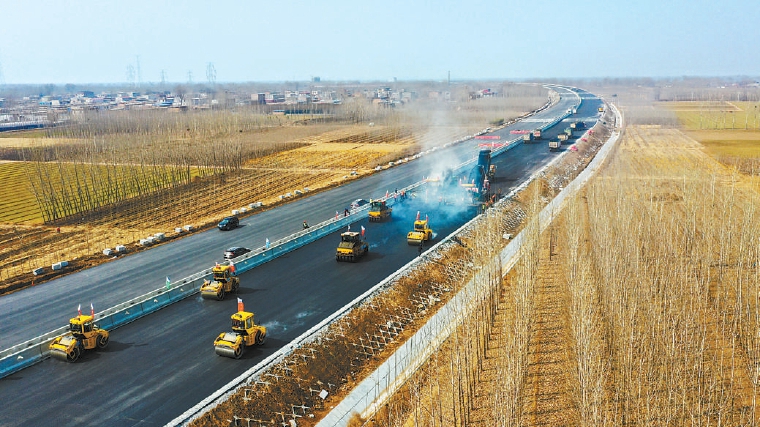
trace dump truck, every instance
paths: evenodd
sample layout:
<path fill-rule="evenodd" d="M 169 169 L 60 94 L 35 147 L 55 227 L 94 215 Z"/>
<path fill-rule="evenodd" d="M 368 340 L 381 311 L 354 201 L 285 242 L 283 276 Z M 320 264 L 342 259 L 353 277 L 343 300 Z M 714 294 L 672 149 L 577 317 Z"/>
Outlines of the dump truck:
<path fill-rule="evenodd" d="M 523 142 L 525 143 L 529 143 L 533 141 L 534 139 L 534 135 L 532 132 L 523 135 Z"/>
<path fill-rule="evenodd" d="M 369 203 L 371 204 L 368 214 L 370 222 L 379 222 L 390 218 L 393 209 L 387 206 L 386 201 L 377 200 L 373 200 Z"/>
<path fill-rule="evenodd" d="M 533 139 L 536 140 L 540 140 L 542 136 L 542 132 L 541 129 L 535 129 L 533 132 Z"/>
<path fill-rule="evenodd" d="M 604 107 L 603 106 L 599 106 L 601 107 L 598 107 L 598 112 L 602 112 L 604 111 Z"/>
<path fill-rule="evenodd" d="M 240 280 L 239 277 L 235 276 L 235 269 L 234 264 L 226 265 L 221 265 L 217 264 L 212 269 L 212 280 L 205 279 L 200 289 L 201 295 L 203 298 L 210 299 L 214 298 L 218 300 L 224 300 L 226 293 L 237 292 L 240 284 Z"/>
<path fill-rule="evenodd" d="M 336 261 L 346 261 L 355 262 L 368 253 L 369 248 L 367 243 L 359 232 L 354 232 L 348 231 L 341 234 L 341 240 L 336 251 Z"/>
<path fill-rule="evenodd" d="M 79 315 L 69 320 L 69 332 L 56 338 L 50 343 L 49 348 L 51 357 L 69 362 L 76 362 L 85 350 L 96 349 L 103 349 L 107 347 L 109 340 L 109 332 L 100 328 L 94 324 L 94 312 L 90 315 L 83 315 L 80 310 Z"/>
<path fill-rule="evenodd" d="M 424 242 L 432 240 L 433 231 L 429 228 L 429 223 L 427 215 L 424 220 L 420 219 L 419 212 L 413 226 L 415 228 L 407 234 L 407 243 L 410 245 L 416 245 L 418 246 L 424 244 Z"/>
<path fill-rule="evenodd" d="M 561 143 L 567 141 L 568 141 L 569 137 L 566 133 L 562 133 L 557 136 L 559 142 Z"/>
<path fill-rule="evenodd" d="M 574 122 L 570 124 L 570 127 L 572 131 L 580 130 L 585 128 L 585 123 L 581 121 L 577 121 L 579 122 Z"/>
<path fill-rule="evenodd" d="M 243 354 L 246 347 L 264 344 L 266 337 L 266 326 L 258 325 L 254 322 L 254 313 L 244 311 L 242 300 L 238 299 L 238 311 L 231 316 L 232 324 L 232 332 L 223 332 L 213 341 L 216 355 L 239 359 Z"/>
<path fill-rule="evenodd" d="M 555 141 L 549 141 L 549 147 L 550 151 L 556 151 L 560 148 L 561 144 L 562 143 L 558 140 L 553 140 Z"/>

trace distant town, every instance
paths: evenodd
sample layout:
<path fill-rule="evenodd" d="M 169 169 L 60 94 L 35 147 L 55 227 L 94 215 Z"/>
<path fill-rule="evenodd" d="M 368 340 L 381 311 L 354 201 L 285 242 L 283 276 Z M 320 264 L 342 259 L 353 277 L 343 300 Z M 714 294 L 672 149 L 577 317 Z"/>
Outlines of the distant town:
<path fill-rule="evenodd" d="M 347 86 L 325 87 L 313 87 L 308 90 L 280 90 L 256 92 L 237 90 L 207 90 L 185 91 L 183 85 L 173 90 L 149 91 L 128 90 L 124 91 L 107 91 L 79 90 L 71 93 L 55 94 L 24 95 L 11 98 L 0 98 L 0 131 L 31 129 L 64 123 L 90 110 L 107 111 L 162 109 L 177 111 L 192 109 L 226 109 L 240 107 L 255 107 L 268 114 L 294 114 L 299 113 L 322 114 L 330 113 L 330 106 L 341 105 L 347 98 L 358 98 L 376 106 L 392 108 L 413 102 L 421 97 L 418 90 L 396 89 L 385 86 L 365 88 Z M 453 101 L 452 92 L 428 89 L 422 95 L 426 100 L 448 102 Z M 467 91 L 465 98 L 472 99 L 497 95 L 496 91 L 487 88 Z"/>

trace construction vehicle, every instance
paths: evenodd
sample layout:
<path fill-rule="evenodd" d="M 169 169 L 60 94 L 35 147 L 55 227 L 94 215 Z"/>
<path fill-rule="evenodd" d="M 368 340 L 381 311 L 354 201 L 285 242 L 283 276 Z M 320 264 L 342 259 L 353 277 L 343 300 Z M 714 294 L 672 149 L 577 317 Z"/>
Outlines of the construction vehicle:
<path fill-rule="evenodd" d="M 572 137 L 573 133 L 573 128 L 569 127 L 568 127 L 564 129 L 563 133 L 567 135 L 568 137 Z"/>
<path fill-rule="evenodd" d="M 226 293 L 237 292 L 240 284 L 240 278 L 234 275 L 235 271 L 234 264 L 226 265 L 221 265 L 217 264 L 212 269 L 213 277 L 211 281 L 205 279 L 200 289 L 201 295 L 204 298 L 208 299 L 215 298 L 218 300 L 224 300 Z"/>
<path fill-rule="evenodd" d="M 363 240 L 363 236 L 358 232 L 347 231 L 341 234 L 341 240 L 336 251 L 336 261 L 346 261 L 355 262 L 368 253 L 369 247 L 366 241 Z"/>
<path fill-rule="evenodd" d="M 469 177 L 469 181 L 461 184 L 462 187 L 474 193 L 482 193 L 484 186 L 487 185 L 487 176 L 491 168 L 491 152 L 488 148 L 479 152 L 477 165 L 471 170 Z"/>
<path fill-rule="evenodd" d="M 531 131 L 531 133 L 527 133 L 523 135 L 523 142 L 525 143 L 529 143 L 533 141 L 534 139 L 534 135 Z"/>
<path fill-rule="evenodd" d="M 232 332 L 222 332 L 214 341 L 215 354 L 222 356 L 238 359 L 243 355 L 246 347 L 264 344 L 266 337 L 266 327 L 254 323 L 254 313 L 244 311 L 242 300 L 238 299 L 238 312 L 231 315 L 232 325 Z"/>
<path fill-rule="evenodd" d="M 605 107 L 602 106 L 598 107 L 598 112 L 604 112 L 604 108 Z"/>
<path fill-rule="evenodd" d="M 574 131 L 580 130 L 585 128 L 585 123 L 582 121 L 577 121 L 579 122 L 574 122 L 570 124 L 570 128 L 573 132 Z"/>
<path fill-rule="evenodd" d="M 495 177 L 496 170 L 495 165 L 491 165 L 491 154 L 490 150 L 480 150 L 477 164 L 470 173 L 469 178 L 470 181 L 460 184 L 461 187 L 470 193 L 471 203 L 477 205 L 490 198 L 490 185 Z"/>
<path fill-rule="evenodd" d="M 80 310 L 79 315 L 69 320 L 69 332 L 56 338 L 50 343 L 49 348 L 51 357 L 61 360 L 72 362 L 76 362 L 84 351 L 97 348 L 100 349 L 107 347 L 109 340 L 109 332 L 100 328 L 94 324 L 94 312 L 90 315 L 83 315 Z"/>
<path fill-rule="evenodd" d="M 561 143 L 569 140 L 569 136 L 565 133 L 560 133 L 557 137 L 559 142 Z"/>
<path fill-rule="evenodd" d="M 554 140 L 556 141 L 549 141 L 549 147 L 550 151 L 556 151 L 560 148 L 561 144 L 562 143 L 558 140 Z"/>
<path fill-rule="evenodd" d="M 542 136 L 542 132 L 541 129 L 535 129 L 533 132 L 533 139 L 536 140 L 540 140 Z"/>
<path fill-rule="evenodd" d="M 491 183 L 495 182 L 496 178 L 496 165 L 492 164 L 491 164 L 489 168 L 486 176 L 487 180 L 491 182 Z"/>
<path fill-rule="evenodd" d="M 386 201 L 377 200 L 373 200 L 369 203 L 371 204 L 368 214 L 370 222 L 379 222 L 384 220 L 390 218 L 393 209 L 387 206 Z"/>
<path fill-rule="evenodd" d="M 420 219 L 419 213 L 418 211 L 417 217 L 414 223 L 414 229 L 407 234 L 407 241 L 409 245 L 423 245 L 425 241 L 429 241 L 432 239 L 433 231 L 429 228 L 429 223 L 427 215 L 424 220 Z"/>

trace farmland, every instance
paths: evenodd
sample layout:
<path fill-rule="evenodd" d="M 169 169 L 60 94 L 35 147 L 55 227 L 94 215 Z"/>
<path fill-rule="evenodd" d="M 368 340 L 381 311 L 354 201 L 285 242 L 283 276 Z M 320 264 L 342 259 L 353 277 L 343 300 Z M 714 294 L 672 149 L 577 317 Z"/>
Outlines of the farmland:
<path fill-rule="evenodd" d="M 688 135 L 701 143 L 709 154 L 725 164 L 736 167 L 744 173 L 756 176 L 760 170 L 760 162 L 758 162 L 758 154 L 760 147 L 760 103 L 752 102 L 678 102 L 667 104 L 669 110 L 674 112 Z"/>
<path fill-rule="evenodd" d="M 760 130 L 760 102 L 742 102 L 714 101 L 694 102 L 675 102 L 667 104 L 667 108 L 675 112 L 685 128 L 689 130 L 751 130 L 756 131 Z"/>

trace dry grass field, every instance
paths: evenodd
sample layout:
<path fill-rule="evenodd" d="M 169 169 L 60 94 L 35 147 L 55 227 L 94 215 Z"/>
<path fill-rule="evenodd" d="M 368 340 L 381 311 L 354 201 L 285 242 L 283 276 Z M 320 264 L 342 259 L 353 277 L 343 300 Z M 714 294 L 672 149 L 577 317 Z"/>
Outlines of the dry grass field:
<path fill-rule="evenodd" d="M 124 244 L 130 253 L 140 249 L 137 240 L 161 231 L 170 239 L 179 237 L 173 230 L 189 223 L 199 230 L 211 226 L 229 211 L 259 201 L 267 208 L 286 202 L 279 196 L 309 187 L 313 191 L 328 188 L 374 171 L 375 166 L 402 159 L 427 147 L 448 142 L 487 127 L 494 118 L 511 119 L 546 103 L 546 91 L 540 88 L 513 89 L 512 97 L 439 105 L 427 103 L 399 110 L 366 108 L 359 123 L 352 115 L 355 111 L 345 111 L 333 117 L 315 117 L 264 115 L 257 113 L 215 111 L 184 114 L 140 111 L 98 114 L 76 126 L 7 134 L 0 137 L 0 158 L 25 161 L 0 163 L 0 191 L 8 192 L 0 200 L 0 295 L 55 277 L 49 265 L 60 260 L 70 261 L 69 272 L 107 261 L 101 250 Z M 30 272 L 37 267 L 48 267 L 46 275 L 35 277 Z M 242 186 L 253 190 L 246 192 L 235 191 Z"/>

